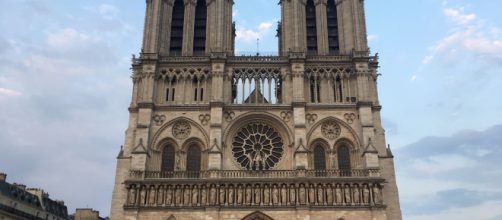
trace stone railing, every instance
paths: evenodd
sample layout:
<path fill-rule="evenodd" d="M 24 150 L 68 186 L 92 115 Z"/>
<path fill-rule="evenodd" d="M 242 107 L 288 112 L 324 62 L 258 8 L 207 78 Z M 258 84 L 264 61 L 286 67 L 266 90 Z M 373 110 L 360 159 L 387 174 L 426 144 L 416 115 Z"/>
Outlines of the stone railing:
<path fill-rule="evenodd" d="M 156 171 L 141 171 L 131 170 L 130 173 L 129 178 L 138 180 L 145 179 L 203 179 L 226 178 L 232 179 L 236 178 L 243 179 L 257 178 L 262 179 L 266 178 L 269 179 L 303 178 L 344 178 L 379 177 L 381 172 L 377 169 L 354 169 L 352 170 L 273 170 L 263 171 L 241 170 L 217 170 L 193 172 L 185 171 L 164 172 Z"/>
<path fill-rule="evenodd" d="M 238 180 L 229 182 L 221 181 L 208 182 L 204 181 L 196 181 L 192 182 L 180 181 L 176 183 L 167 183 L 156 181 L 126 181 L 127 198 L 124 207 L 128 209 L 150 208 L 155 209 L 184 209 L 213 207 L 218 208 L 241 208 L 278 207 L 312 207 L 335 208 L 381 208 L 385 207 L 382 200 L 383 180 L 376 178 L 373 179 L 359 180 L 341 179 L 324 182 L 313 179 L 306 179 L 291 181 L 279 181 L 269 182 L 258 180 L 245 182 Z"/>

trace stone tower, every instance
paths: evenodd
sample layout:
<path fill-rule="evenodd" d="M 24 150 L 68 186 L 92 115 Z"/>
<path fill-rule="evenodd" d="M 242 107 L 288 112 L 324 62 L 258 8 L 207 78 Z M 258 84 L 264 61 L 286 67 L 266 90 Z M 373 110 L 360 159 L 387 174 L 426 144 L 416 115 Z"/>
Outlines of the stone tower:
<path fill-rule="evenodd" d="M 117 167 L 111 214 L 111 220 L 133 219 L 260 220 L 363 220 L 401 220 L 401 215 L 392 153 L 386 146 L 380 115 L 381 108 L 377 95 L 378 57 L 370 55 L 367 42 L 363 0 L 280 0 L 282 16 L 278 29 L 279 56 L 234 56 L 235 29 L 232 20 L 233 0 L 147 0 L 143 47 L 139 58 L 133 58 L 133 94 L 129 109 L 130 118 L 123 148 L 117 158 Z"/>

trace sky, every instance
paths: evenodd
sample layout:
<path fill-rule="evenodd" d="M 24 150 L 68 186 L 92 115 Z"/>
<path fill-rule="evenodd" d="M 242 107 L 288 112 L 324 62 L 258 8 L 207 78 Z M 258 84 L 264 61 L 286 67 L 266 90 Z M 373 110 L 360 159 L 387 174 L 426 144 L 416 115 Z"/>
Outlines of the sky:
<path fill-rule="evenodd" d="M 502 156 L 502 24 L 502 0 L 365 0 L 369 43 L 372 52 L 380 55 L 379 97 L 383 106 L 382 115 L 386 136 L 395 156 L 397 178 L 403 214 L 405 220 L 498 220 L 502 219 L 502 172 L 499 161 Z M 131 54 L 137 54 L 141 47 L 145 1 L 101 0 L 72 1 L 64 0 L 2 0 L 0 11 L 0 171 L 8 174 L 8 181 L 21 183 L 48 191 L 52 198 L 65 200 L 71 214 L 77 206 L 98 209 L 103 216 L 108 215 L 115 174 L 116 157 L 123 142 L 128 120 L 128 108 L 131 94 L 130 64 Z M 235 0 L 234 17 L 237 26 L 236 51 L 242 54 L 251 53 L 274 54 L 277 50 L 276 27 L 280 17 L 280 11 L 276 0 Z"/>

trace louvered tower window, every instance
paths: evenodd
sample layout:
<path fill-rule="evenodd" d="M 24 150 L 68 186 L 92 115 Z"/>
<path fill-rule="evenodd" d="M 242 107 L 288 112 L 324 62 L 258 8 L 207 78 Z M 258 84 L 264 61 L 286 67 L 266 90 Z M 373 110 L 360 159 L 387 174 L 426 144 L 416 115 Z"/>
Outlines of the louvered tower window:
<path fill-rule="evenodd" d="M 307 39 L 307 53 L 313 55 L 317 54 L 317 35 L 316 18 L 316 14 L 315 5 L 313 0 L 309 0 L 307 1 L 306 10 L 306 31 Z"/>
<path fill-rule="evenodd" d="M 194 40 L 194 55 L 204 55 L 206 47 L 206 29 L 207 11 L 206 0 L 198 0 L 197 2 L 195 19 Z"/>
<path fill-rule="evenodd" d="M 335 3 L 335 0 L 329 0 L 327 6 L 327 13 L 328 35 L 329 54 L 334 55 L 339 54 L 340 49 L 339 44 L 338 23 L 337 7 Z"/>
<path fill-rule="evenodd" d="M 170 144 L 169 144 L 165 146 L 162 152 L 162 156 L 161 171 L 166 172 L 170 172 L 174 171 L 175 161 L 175 151 L 174 147 Z"/>
<path fill-rule="evenodd" d="M 340 170 L 342 175 L 345 176 L 350 176 L 351 174 L 351 169 L 350 152 L 349 147 L 346 145 L 344 144 L 340 146 L 339 145 L 337 153 L 338 155 L 338 167 Z"/>
<path fill-rule="evenodd" d="M 184 5 L 183 0 L 176 0 L 173 7 L 172 22 L 171 29 L 170 50 L 170 55 L 181 55 L 182 50 L 183 36 L 184 14 Z"/>
<path fill-rule="evenodd" d="M 187 157 L 187 164 L 186 169 L 188 172 L 189 177 L 196 178 L 199 176 L 199 173 L 201 169 L 201 152 L 200 147 L 194 144 L 188 148 Z"/>

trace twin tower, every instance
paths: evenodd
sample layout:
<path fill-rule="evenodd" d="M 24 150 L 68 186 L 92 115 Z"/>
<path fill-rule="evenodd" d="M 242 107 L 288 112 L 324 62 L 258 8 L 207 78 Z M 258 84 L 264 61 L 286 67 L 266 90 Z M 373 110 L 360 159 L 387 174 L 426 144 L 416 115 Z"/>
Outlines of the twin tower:
<path fill-rule="evenodd" d="M 381 107 L 377 94 L 378 57 L 371 55 L 368 49 L 363 0 L 280 0 L 282 17 L 278 26 L 279 56 L 235 56 L 235 26 L 232 20 L 233 0 L 147 0 L 143 46 L 139 57 L 133 59 L 132 68 L 133 91 L 129 108 L 130 116 L 123 147 L 117 158 L 117 167 L 111 212 L 112 220 L 299 220 L 401 220 L 401 214 L 392 153 L 386 144 L 380 116 Z"/>

